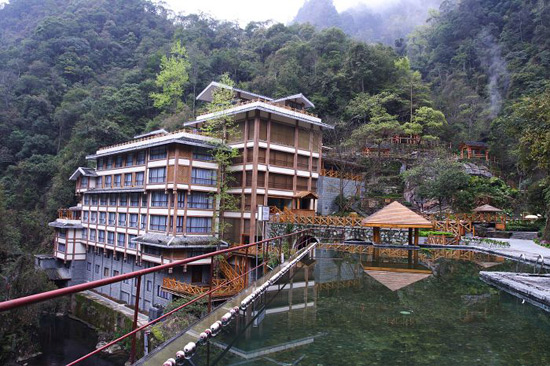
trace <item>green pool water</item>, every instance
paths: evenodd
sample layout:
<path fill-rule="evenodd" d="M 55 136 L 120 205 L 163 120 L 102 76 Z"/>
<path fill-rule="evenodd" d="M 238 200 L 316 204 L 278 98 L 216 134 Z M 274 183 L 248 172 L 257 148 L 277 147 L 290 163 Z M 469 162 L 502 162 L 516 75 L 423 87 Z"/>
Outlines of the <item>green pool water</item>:
<path fill-rule="evenodd" d="M 292 277 L 282 277 L 278 290 L 274 289 L 256 303 L 247 316 L 241 316 L 224 329 L 208 346 L 201 346 L 192 360 L 194 365 L 466 365 L 550 365 L 550 318 L 548 313 L 481 282 L 478 275 L 480 270 L 515 270 L 515 264 L 508 262 L 492 263 L 490 269 L 482 268 L 480 263 L 442 258 L 425 264 L 432 268 L 432 275 L 395 291 L 389 290 L 387 281 L 406 280 L 409 273 L 403 272 L 403 278 L 377 278 L 363 270 L 362 256 L 317 250 L 315 260 L 295 271 Z M 383 268 L 404 267 L 397 263 L 375 263 Z"/>

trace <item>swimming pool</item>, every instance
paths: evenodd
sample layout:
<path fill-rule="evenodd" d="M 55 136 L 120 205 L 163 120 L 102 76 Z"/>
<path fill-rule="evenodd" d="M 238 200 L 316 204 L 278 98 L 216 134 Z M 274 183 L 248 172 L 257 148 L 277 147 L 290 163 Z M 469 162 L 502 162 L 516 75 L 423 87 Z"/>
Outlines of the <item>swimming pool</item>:
<path fill-rule="evenodd" d="M 550 314 L 496 289 L 479 280 L 479 270 L 512 271 L 516 264 L 496 257 L 473 254 L 448 255 L 443 251 L 419 251 L 402 255 L 394 251 L 360 254 L 353 254 L 317 249 L 314 260 L 307 260 L 269 289 L 267 293 L 252 305 L 245 315 L 238 316 L 205 346 L 201 346 L 188 364 L 194 365 L 448 365 L 550 365 L 550 349 L 547 338 L 550 333 Z"/>

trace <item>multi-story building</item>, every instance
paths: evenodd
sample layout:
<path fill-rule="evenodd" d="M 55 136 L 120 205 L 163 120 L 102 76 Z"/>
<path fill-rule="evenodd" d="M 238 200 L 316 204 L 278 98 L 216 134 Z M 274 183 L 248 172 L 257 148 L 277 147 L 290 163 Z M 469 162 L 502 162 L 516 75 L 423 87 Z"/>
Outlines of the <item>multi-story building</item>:
<path fill-rule="evenodd" d="M 231 226 L 225 242 L 216 237 L 217 214 L 215 198 L 218 169 L 211 152 L 217 142 L 212 138 L 201 135 L 198 131 L 202 124 L 217 116 L 213 114 L 199 115 L 196 120 L 185 124 L 190 130 L 171 133 L 161 130 L 138 136 L 129 142 L 101 148 L 94 154 L 87 157 L 96 168 L 79 167 L 69 179 L 76 182 L 77 206 L 60 211 L 59 219 L 49 224 L 57 230 L 54 242 L 54 258 L 71 272 L 69 284 L 95 280 L 212 251 L 230 242 L 243 243 L 257 237 L 256 218 L 257 205 L 273 206 L 279 209 L 299 210 L 302 214 L 314 214 L 317 199 L 316 186 L 320 170 L 321 129 L 329 127 L 304 109 L 314 106 L 301 94 L 275 100 L 234 88 L 235 105 L 222 113 L 233 115 L 241 133 L 233 137 L 229 145 L 240 150 L 239 156 L 229 169 L 236 180 L 229 192 L 236 195 L 240 203 L 240 210 L 224 213 L 225 219 Z M 143 298 L 141 306 L 146 309 L 154 303 L 164 304 L 172 298 L 163 286 L 163 278 L 168 276 L 179 281 L 199 286 L 208 284 L 211 260 L 201 260 L 172 273 L 159 273 L 143 278 Z M 135 284 L 129 281 L 100 288 L 101 292 L 126 302 L 134 302 Z M 198 100 L 210 101 L 214 88 L 229 88 L 223 84 L 212 83 L 199 95 Z"/>

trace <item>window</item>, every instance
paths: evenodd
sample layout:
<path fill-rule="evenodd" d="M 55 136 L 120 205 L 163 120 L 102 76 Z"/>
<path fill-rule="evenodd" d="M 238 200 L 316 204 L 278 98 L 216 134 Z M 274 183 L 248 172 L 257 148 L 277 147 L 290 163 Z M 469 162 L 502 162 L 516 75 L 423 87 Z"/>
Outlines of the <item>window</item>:
<path fill-rule="evenodd" d="M 94 229 L 90 229 L 89 236 L 89 237 L 91 241 L 95 241 L 96 239 L 96 230 Z"/>
<path fill-rule="evenodd" d="M 100 212 L 99 220 L 99 224 L 105 224 L 106 222 L 106 212 Z"/>
<path fill-rule="evenodd" d="M 122 155 L 118 155 L 117 157 L 116 155 L 115 166 L 115 167 L 120 168 L 118 167 L 122 167 L 123 161 L 123 157 Z"/>
<path fill-rule="evenodd" d="M 215 185 L 216 183 L 216 171 L 214 170 L 203 169 L 197 168 L 193 168 L 192 171 L 191 177 L 191 181 L 193 184 L 208 185 Z"/>
<path fill-rule="evenodd" d="M 121 185 L 121 175 L 119 174 L 115 175 L 114 176 L 114 187 L 120 187 Z"/>
<path fill-rule="evenodd" d="M 109 222 L 108 220 L 109 225 L 115 225 L 116 221 L 116 213 L 112 212 L 110 212 L 109 215 Z"/>
<path fill-rule="evenodd" d="M 110 176 L 105 176 L 105 188 L 111 188 L 112 186 L 112 176 L 108 175 Z"/>
<path fill-rule="evenodd" d="M 141 216 L 141 221 L 140 228 L 142 229 L 146 229 L 147 225 L 147 215 L 143 214 Z"/>
<path fill-rule="evenodd" d="M 180 208 L 184 208 L 185 206 L 185 193 L 180 191 L 178 194 L 177 199 L 177 207 Z"/>
<path fill-rule="evenodd" d="M 214 160 L 214 159 L 213 155 L 206 150 L 197 150 L 193 152 L 193 159 L 196 160 L 210 161 Z"/>
<path fill-rule="evenodd" d="M 148 196 L 145 192 L 142 196 L 142 207 L 146 207 L 148 203 Z"/>
<path fill-rule="evenodd" d="M 124 185 L 127 186 L 131 186 L 132 184 L 132 173 L 126 173 L 124 176 Z"/>
<path fill-rule="evenodd" d="M 87 262 L 87 271 L 91 271 L 91 262 Z"/>
<path fill-rule="evenodd" d="M 150 217 L 150 230 L 160 231 L 164 231 L 166 230 L 166 226 L 167 220 L 166 216 L 152 215 Z"/>
<path fill-rule="evenodd" d="M 104 267 L 104 274 L 103 272 L 104 277 L 109 277 L 109 269 L 108 267 Z"/>
<path fill-rule="evenodd" d="M 102 158 L 99 158 L 97 161 L 97 170 L 102 170 L 104 165 L 104 162 Z"/>
<path fill-rule="evenodd" d="M 119 275 L 121 273 L 117 270 L 113 270 L 113 275 L 114 277 Z"/>
<path fill-rule="evenodd" d="M 101 194 L 99 200 L 100 205 L 105 206 L 107 203 L 107 195 L 103 194 Z"/>
<path fill-rule="evenodd" d="M 97 205 L 98 203 L 98 197 L 97 195 L 93 195 L 91 199 L 91 204 L 93 205 Z"/>
<path fill-rule="evenodd" d="M 176 232 L 180 233 L 183 232 L 183 228 L 184 218 L 183 216 L 179 216 L 177 217 L 176 226 Z"/>
<path fill-rule="evenodd" d="M 146 291 L 150 292 L 152 289 L 152 282 L 151 280 L 147 280 L 146 285 Z"/>
<path fill-rule="evenodd" d="M 117 195 L 115 194 L 110 194 L 109 197 L 109 205 L 114 206 L 116 206 Z"/>
<path fill-rule="evenodd" d="M 95 273 L 98 274 L 100 269 L 100 265 L 96 264 L 95 267 Z"/>
<path fill-rule="evenodd" d="M 145 246 L 143 248 L 143 252 L 146 254 L 157 256 L 160 256 L 161 254 L 161 249 L 157 247 Z"/>
<path fill-rule="evenodd" d="M 118 225 L 121 226 L 126 226 L 126 213 L 119 213 L 118 216 Z"/>
<path fill-rule="evenodd" d="M 137 171 L 135 179 L 137 181 L 135 182 L 136 186 L 142 186 L 144 183 L 144 172 L 138 172 Z"/>
<path fill-rule="evenodd" d="M 66 229 L 60 229 L 58 233 L 59 238 L 65 238 L 66 236 Z"/>
<path fill-rule="evenodd" d="M 88 231 L 85 229 L 81 231 L 81 238 L 83 239 L 87 239 L 88 237 Z"/>
<path fill-rule="evenodd" d="M 128 236 L 128 248 L 132 249 L 136 249 L 136 243 L 131 241 L 133 240 L 138 236 L 130 234 Z"/>
<path fill-rule="evenodd" d="M 97 177 L 96 180 L 96 188 L 103 188 L 103 177 Z"/>
<path fill-rule="evenodd" d="M 158 168 L 153 168 L 149 170 L 149 183 L 164 183 L 166 179 L 166 169 L 165 167 L 162 167 Z"/>
<path fill-rule="evenodd" d="M 145 151 L 139 151 L 137 155 L 136 162 L 137 165 L 143 165 L 145 162 Z"/>
<path fill-rule="evenodd" d="M 96 223 L 97 221 L 97 212 L 91 212 L 90 221 L 92 223 Z"/>
<path fill-rule="evenodd" d="M 126 235 L 123 233 L 118 233 L 117 238 L 117 246 L 122 247 L 126 246 L 125 245 Z"/>
<path fill-rule="evenodd" d="M 89 211 L 83 211 L 82 221 L 84 222 L 88 222 L 89 218 Z"/>
<path fill-rule="evenodd" d="M 88 195 L 84 195 L 84 205 L 89 205 L 90 201 L 90 196 Z"/>
<path fill-rule="evenodd" d="M 126 166 L 129 167 L 133 165 L 133 154 L 128 154 L 126 157 Z"/>
<path fill-rule="evenodd" d="M 130 206 L 134 207 L 138 207 L 139 206 L 140 198 L 138 193 L 131 193 L 130 196 Z"/>
<path fill-rule="evenodd" d="M 107 164 L 106 168 L 109 169 L 111 169 L 113 166 L 113 159 L 112 157 L 108 157 L 107 160 Z"/>
<path fill-rule="evenodd" d="M 199 217 L 188 217 L 187 220 L 187 232 L 190 233 L 207 233 L 211 232 L 212 219 L 211 218 Z"/>
<path fill-rule="evenodd" d="M 81 179 L 81 188 L 87 188 L 88 186 L 88 178 L 87 176 L 83 176 Z"/>
<path fill-rule="evenodd" d="M 188 197 L 188 208 L 208 209 L 212 209 L 213 205 L 213 199 L 211 195 L 207 193 L 201 192 L 192 192 Z"/>
<path fill-rule="evenodd" d="M 138 222 L 138 214 L 130 214 L 129 217 L 129 227 L 133 228 L 137 228 Z"/>
<path fill-rule="evenodd" d="M 151 148 L 150 151 L 150 160 L 156 160 L 166 158 L 167 154 L 166 146 L 160 146 L 162 147 Z"/>
<path fill-rule="evenodd" d="M 162 290 L 163 289 L 159 286 L 161 285 L 157 285 L 157 296 L 158 296 L 164 299 L 169 299 L 169 293 L 166 292 Z"/>
<path fill-rule="evenodd" d="M 127 201 L 127 195 L 125 194 L 121 194 L 119 198 L 119 206 L 127 206 L 128 202 Z"/>
<path fill-rule="evenodd" d="M 153 191 L 152 194 L 151 202 L 151 206 L 156 207 L 167 207 L 168 205 L 168 195 L 165 193 L 161 191 Z"/>
<path fill-rule="evenodd" d="M 107 243 L 113 245 L 114 243 L 114 232 L 110 231 L 108 231 L 107 234 Z"/>
<path fill-rule="evenodd" d="M 101 230 L 99 230 L 98 233 L 98 242 L 100 243 L 104 243 L 105 241 L 105 231 Z"/>

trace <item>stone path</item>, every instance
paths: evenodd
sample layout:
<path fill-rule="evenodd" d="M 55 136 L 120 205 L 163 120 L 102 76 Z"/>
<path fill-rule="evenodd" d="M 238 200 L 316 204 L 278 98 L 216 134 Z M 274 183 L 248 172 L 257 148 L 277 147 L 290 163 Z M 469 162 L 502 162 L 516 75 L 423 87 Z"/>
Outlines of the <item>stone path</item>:
<path fill-rule="evenodd" d="M 550 266 L 550 249 L 539 245 L 530 240 L 514 239 L 495 239 L 493 240 L 505 241 L 509 243 L 511 247 L 505 248 L 483 245 L 477 245 L 479 246 L 472 245 L 470 246 L 484 251 L 490 253 L 513 259 L 520 259 L 521 255 L 524 254 L 526 260 L 535 264 L 538 259 L 540 264 L 539 254 L 543 256 L 545 265 Z"/>
<path fill-rule="evenodd" d="M 85 291 L 81 293 L 84 296 L 94 300 L 95 301 L 109 307 L 114 310 L 123 314 L 133 320 L 134 310 L 129 308 L 123 304 L 121 304 L 99 294 L 91 291 Z M 141 326 L 149 322 L 148 316 L 138 312 L 138 326 Z"/>

